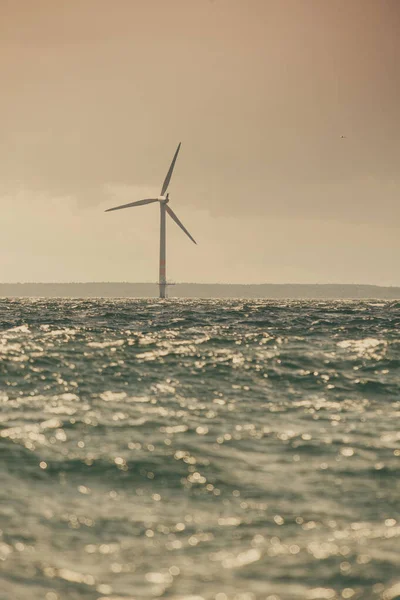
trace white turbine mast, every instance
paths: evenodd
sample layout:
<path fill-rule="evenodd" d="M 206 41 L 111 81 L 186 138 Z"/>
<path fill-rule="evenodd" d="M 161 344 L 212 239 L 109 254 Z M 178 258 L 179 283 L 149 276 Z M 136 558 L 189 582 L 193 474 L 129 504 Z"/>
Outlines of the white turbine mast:
<path fill-rule="evenodd" d="M 159 270 L 159 294 L 160 298 L 165 298 L 167 285 L 166 274 L 166 212 L 195 244 L 197 243 L 176 215 L 168 205 L 169 201 L 169 195 L 167 191 L 174 168 L 175 163 L 182 143 L 179 143 L 171 164 L 161 189 L 161 193 L 159 197 L 140 200 L 108 209 L 104 212 L 109 212 L 126 208 L 144 205 L 158 202 L 160 205 L 160 247 Z"/>

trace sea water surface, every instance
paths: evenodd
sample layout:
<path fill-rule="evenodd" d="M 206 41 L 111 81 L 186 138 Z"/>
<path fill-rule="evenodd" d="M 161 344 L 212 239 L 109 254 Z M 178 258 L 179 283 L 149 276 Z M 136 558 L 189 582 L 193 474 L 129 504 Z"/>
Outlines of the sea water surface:
<path fill-rule="evenodd" d="M 400 303 L 371 301 L 110 300 L 0 299 L 0 600 L 147 600 L 313 600 L 366 599 L 393 600 L 400 597 L 400 505 L 399 472 L 400 450 Z"/>

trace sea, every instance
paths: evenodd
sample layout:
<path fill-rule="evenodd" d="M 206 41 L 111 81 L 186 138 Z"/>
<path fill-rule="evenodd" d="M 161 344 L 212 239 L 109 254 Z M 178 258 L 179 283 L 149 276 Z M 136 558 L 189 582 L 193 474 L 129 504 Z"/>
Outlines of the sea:
<path fill-rule="evenodd" d="M 394 600 L 400 598 L 400 303 L 396 301 L 337 301 L 148 299 L 0 299 L 0 600 Z"/>

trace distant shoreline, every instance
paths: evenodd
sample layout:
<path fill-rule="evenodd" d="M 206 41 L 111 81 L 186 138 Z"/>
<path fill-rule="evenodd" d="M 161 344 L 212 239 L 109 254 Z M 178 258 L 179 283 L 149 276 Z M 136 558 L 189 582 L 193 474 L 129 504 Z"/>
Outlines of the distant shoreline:
<path fill-rule="evenodd" d="M 400 299 L 400 287 L 386 287 L 375 285 L 335 284 L 212 284 L 178 283 L 168 287 L 169 298 L 248 298 L 285 299 Z M 125 283 L 89 282 L 87 283 L 0 283 L 0 297 L 68 297 L 93 298 L 97 297 L 114 298 L 146 298 L 158 297 L 158 284 L 144 283 Z"/>

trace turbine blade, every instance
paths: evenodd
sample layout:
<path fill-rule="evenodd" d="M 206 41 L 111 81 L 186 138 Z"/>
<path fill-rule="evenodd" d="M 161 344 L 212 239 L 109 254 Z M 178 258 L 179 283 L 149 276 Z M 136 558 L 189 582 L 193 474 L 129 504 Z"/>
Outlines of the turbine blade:
<path fill-rule="evenodd" d="M 171 164 L 163 184 L 161 192 L 161 196 L 164 196 L 165 192 L 166 192 L 172 175 L 177 157 L 180 149 L 181 143 L 179 143 Z"/>
<path fill-rule="evenodd" d="M 166 210 L 171 217 L 177 224 L 186 234 L 196 245 L 197 243 L 184 226 L 181 222 L 176 215 L 168 205 L 166 205 Z"/>
<path fill-rule="evenodd" d="M 156 202 L 158 202 L 158 199 L 145 199 L 141 200 L 114 207 L 106 210 L 105 212 L 108 212 L 126 208 L 136 206 L 144 205 Z"/>

